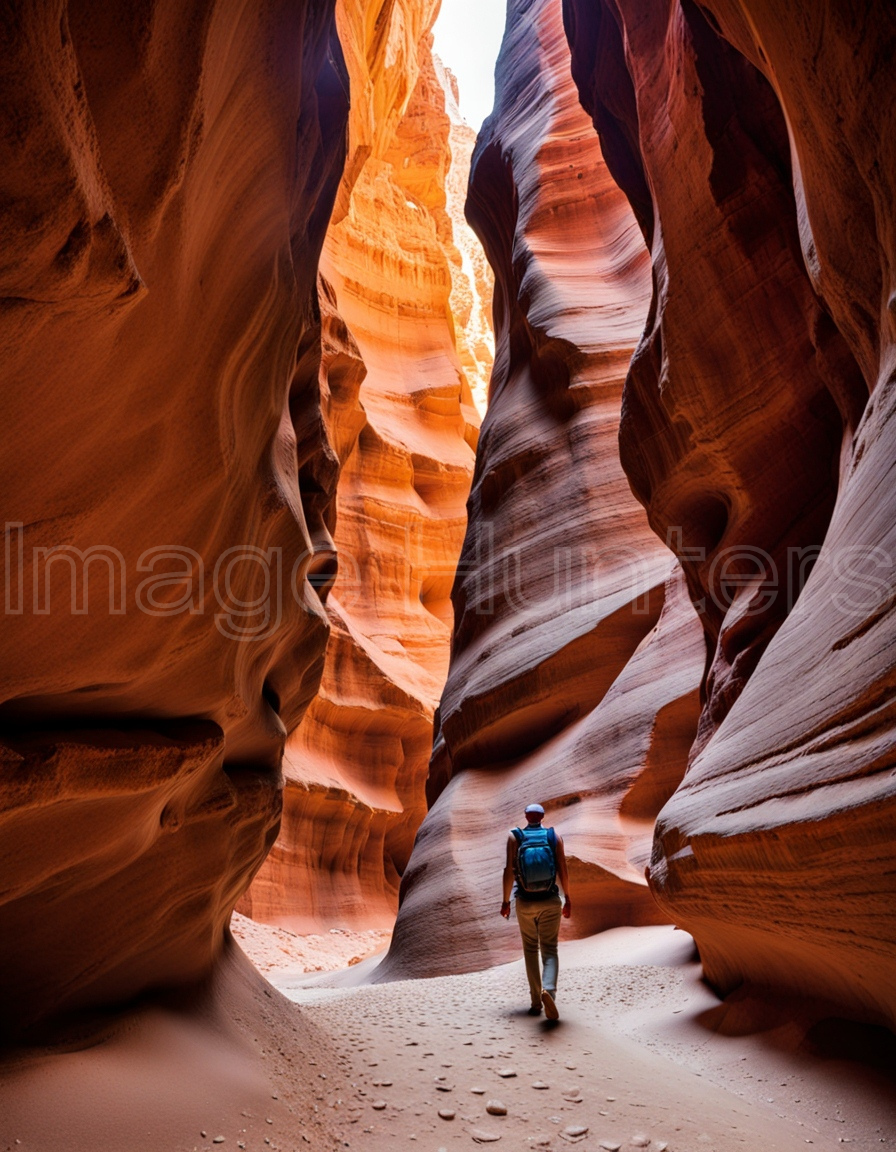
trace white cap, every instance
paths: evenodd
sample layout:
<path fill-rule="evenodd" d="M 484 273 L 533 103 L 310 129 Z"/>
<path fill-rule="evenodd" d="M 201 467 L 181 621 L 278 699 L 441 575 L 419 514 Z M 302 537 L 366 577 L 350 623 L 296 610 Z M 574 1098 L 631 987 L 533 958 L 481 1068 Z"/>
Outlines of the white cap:
<path fill-rule="evenodd" d="M 525 809 L 525 814 L 539 814 L 543 816 L 545 813 L 543 806 L 537 803 L 531 803 Z"/>

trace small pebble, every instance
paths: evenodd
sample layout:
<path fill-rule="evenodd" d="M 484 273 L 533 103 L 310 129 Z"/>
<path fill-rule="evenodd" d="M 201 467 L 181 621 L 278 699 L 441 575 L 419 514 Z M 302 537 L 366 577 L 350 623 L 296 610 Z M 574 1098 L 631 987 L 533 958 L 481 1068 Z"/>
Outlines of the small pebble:
<path fill-rule="evenodd" d="M 456 1114 L 453 1109 L 444 1108 L 438 1110 L 438 1116 L 444 1120 L 448 1120 L 449 1121 L 454 1119 Z"/>
<path fill-rule="evenodd" d="M 450 1092 L 453 1090 L 453 1086 L 445 1084 L 436 1084 L 436 1090 L 442 1092 Z"/>
<path fill-rule="evenodd" d="M 631 1137 L 630 1143 L 636 1147 L 645 1148 L 649 1146 L 651 1142 L 649 1137 L 641 1134 L 637 1134 Z"/>
<path fill-rule="evenodd" d="M 577 1066 L 576 1065 L 575 1063 L 567 1063 L 565 1067 L 569 1070 L 575 1070 Z"/>
<path fill-rule="evenodd" d="M 542 1090 L 546 1090 L 549 1086 L 545 1083 L 541 1081 L 537 1081 L 532 1084 L 532 1089 Z"/>
<path fill-rule="evenodd" d="M 516 1077 L 517 1074 L 514 1069 L 507 1068 L 499 1070 L 498 1075 L 503 1078 L 511 1078 Z"/>
<path fill-rule="evenodd" d="M 212 1143 L 219 1144 L 225 1142 L 225 1138 L 223 1135 L 219 1135 L 213 1138 Z"/>
<path fill-rule="evenodd" d="M 571 1125 L 564 1128 L 564 1133 L 569 1136 L 576 1137 L 580 1137 L 586 1135 L 589 1130 L 587 1126 L 579 1125 Z M 603 1143 L 600 1147 L 604 1147 Z"/>
<path fill-rule="evenodd" d="M 503 1116 L 507 1115 L 507 1109 L 505 1105 L 499 1101 L 495 1100 L 490 1100 L 486 1106 L 486 1112 L 491 1115 L 499 1116 Z"/>
<path fill-rule="evenodd" d="M 470 1089 L 471 1093 L 479 1095 L 484 1095 L 486 1090 L 483 1087 L 475 1086 Z"/>
<path fill-rule="evenodd" d="M 620 1143 L 609 1140 L 600 1141 L 599 1147 L 607 1152 L 619 1152 L 621 1145 Z"/>
<path fill-rule="evenodd" d="M 488 1143 L 495 1142 L 501 1139 L 500 1134 L 494 1133 L 479 1129 L 473 1128 L 468 1132 L 475 1143 Z"/>
<path fill-rule="evenodd" d="M 387 1102 L 384 1100 L 379 1100 L 372 1103 L 372 1108 L 375 1110 L 384 1110 L 387 1106 Z"/>

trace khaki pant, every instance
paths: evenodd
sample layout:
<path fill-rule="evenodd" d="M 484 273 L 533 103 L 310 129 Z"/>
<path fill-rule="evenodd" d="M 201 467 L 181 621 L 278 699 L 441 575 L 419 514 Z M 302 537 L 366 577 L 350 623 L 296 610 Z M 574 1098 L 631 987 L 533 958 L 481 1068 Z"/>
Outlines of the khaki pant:
<path fill-rule="evenodd" d="M 553 994 L 556 990 L 558 967 L 558 939 L 561 919 L 562 901 L 559 895 L 544 900 L 534 901 L 516 900 L 516 913 L 522 940 L 525 965 L 533 1005 L 541 1003 L 542 988 Z M 543 978 L 540 971 L 539 952 L 544 966 Z"/>

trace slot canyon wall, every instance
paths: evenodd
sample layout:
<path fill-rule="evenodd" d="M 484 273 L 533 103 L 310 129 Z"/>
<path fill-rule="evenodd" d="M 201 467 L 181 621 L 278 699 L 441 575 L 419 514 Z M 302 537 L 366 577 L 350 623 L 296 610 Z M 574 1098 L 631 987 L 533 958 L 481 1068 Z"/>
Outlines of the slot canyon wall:
<path fill-rule="evenodd" d="M 238 910 L 303 933 L 338 927 L 391 929 L 400 879 L 426 809 L 425 784 L 432 743 L 433 716 L 447 672 L 452 616 L 450 589 L 462 543 L 479 421 L 469 381 L 483 393 L 492 360 L 485 314 L 490 293 L 484 257 L 462 218 L 450 216 L 446 190 L 453 189 L 455 213 L 461 210 L 457 188 L 465 184 L 473 133 L 461 122 L 450 77 L 433 57 L 431 31 L 438 4 L 405 2 L 384 8 L 375 22 L 369 4 L 337 3 L 337 26 L 345 52 L 352 96 L 348 159 L 322 256 L 328 320 L 321 377 L 327 427 L 341 465 L 334 516 L 340 570 L 326 603 L 331 630 L 321 688 L 285 749 L 283 822 L 279 838 Z"/>
<path fill-rule="evenodd" d="M 708 979 L 724 993 L 746 982 L 831 999 L 853 1014 L 893 1026 L 896 1019 L 896 923 L 894 897 L 893 575 L 895 542 L 889 489 L 893 463 L 893 166 L 888 153 L 896 90 L 884 64 L 896 45 L 896 17 L 887 4 L 784 6 L 756 0 L 665 3 L 650 8 L 620 0 L 594 5 L 564 0 L 575 77 L 601 137 L 607 162 L 632 202 L 651 252 L 655 287 L 651 319 L 626 385 L 621 436 L 623 464 L 658 533 L 680 524 L 679 549 L 693 599 L 700 604 L 711 655 L 700 728 L 686 776 L 659 816 L 649 882 L 663 910 L 695 935 Z"/>
<path fill-rule="evenodd" d="M 320 413 L 317 262 L 345 160 L 348 83 L 330 4 L 160 3 L 136 7 L 84 3 L 26 6 L 2 21 L 2 281 L 3 451 L 0 455 L 6 530 L 0 794 L 0 1020 L 6 1037 L 74 1011 L 123 1003 L 148 990 L 184 985 L 208 974 L 223 948 L 230 911 L 271 847 L 279 819 L 282 745 L 317 692 L 329 624 L 317 589 L 335 556 L 327 525 L 336 476 Z"/>
<path fill-rule="evenodd" d="M 449 146 L 451 157 L 445 187 L 446 206 L 452 225 L 455 248 L 447 248 L 452 274 L 451 308 L 460 359 L 471 388 L 478 413 L 483 416 L 487 407 L 488 391 L 495 352 L 492 312 L 494 277 L 481 243 L 465 219 L 465 206 L 470 170 L 477 134 L 465 121 L 458 105 L 459 93 L 456 78 L 435 55 L 434 64 L 437 78 L 445 94 L 445 110 L 449 119 Z"/>
<path fill-rule="evenodd" d="M 619 464 L 617 443 L 622 385 L 650 303 L 649 263 L 634 215 L 606 169 L 597 138 L 572 81 L 559 3 L 513 2 L 498 65 L 496 107 L 480 133 L 474 157 L 467 211 L 495 272 L 496 359 L 469 507 L 470 523 L 454 589 L 455 631 L 428 786 L 430 805 L 402 884 L 402 900 L 390 953 L 376 972 L 378 978 L 474 970 L 518 956 L 518 929 L 497 918 L 507 833 L 532 798 L 540 800 L 567 843 L 576 914 L 564 929 L 581 936 L 615 925 L 663 922 L 644 878 L 656 813 L 681 779 L 699 715 L 698 689 L 705 659 L 702 631 L 674 557 L 653 535 Z"/>

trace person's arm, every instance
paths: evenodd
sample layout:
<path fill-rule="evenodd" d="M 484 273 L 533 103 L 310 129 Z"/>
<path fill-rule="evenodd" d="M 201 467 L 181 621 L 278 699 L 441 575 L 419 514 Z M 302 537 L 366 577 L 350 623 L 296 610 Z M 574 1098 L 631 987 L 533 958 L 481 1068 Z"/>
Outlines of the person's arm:
<path fill-rule="evenodd" d="M 563 842 L 561 836 L 555 832 L 556 844 L 556 857 L 558 877 L 565 897 L 562 913 L 564 918 L 569 918 L 571 914 L 571 902 L 569 891 L 568 869 Z"/>
<path fill-rule="evenodd" d="M 510 899 L 515 875 L 514 870 L 517 848 L 517 840 L 511 832 L 508 837 L 506 849 L 506 861 L 503 873 L 503 893 L 500 915 L 508 920 L 510 913 Z"/>

